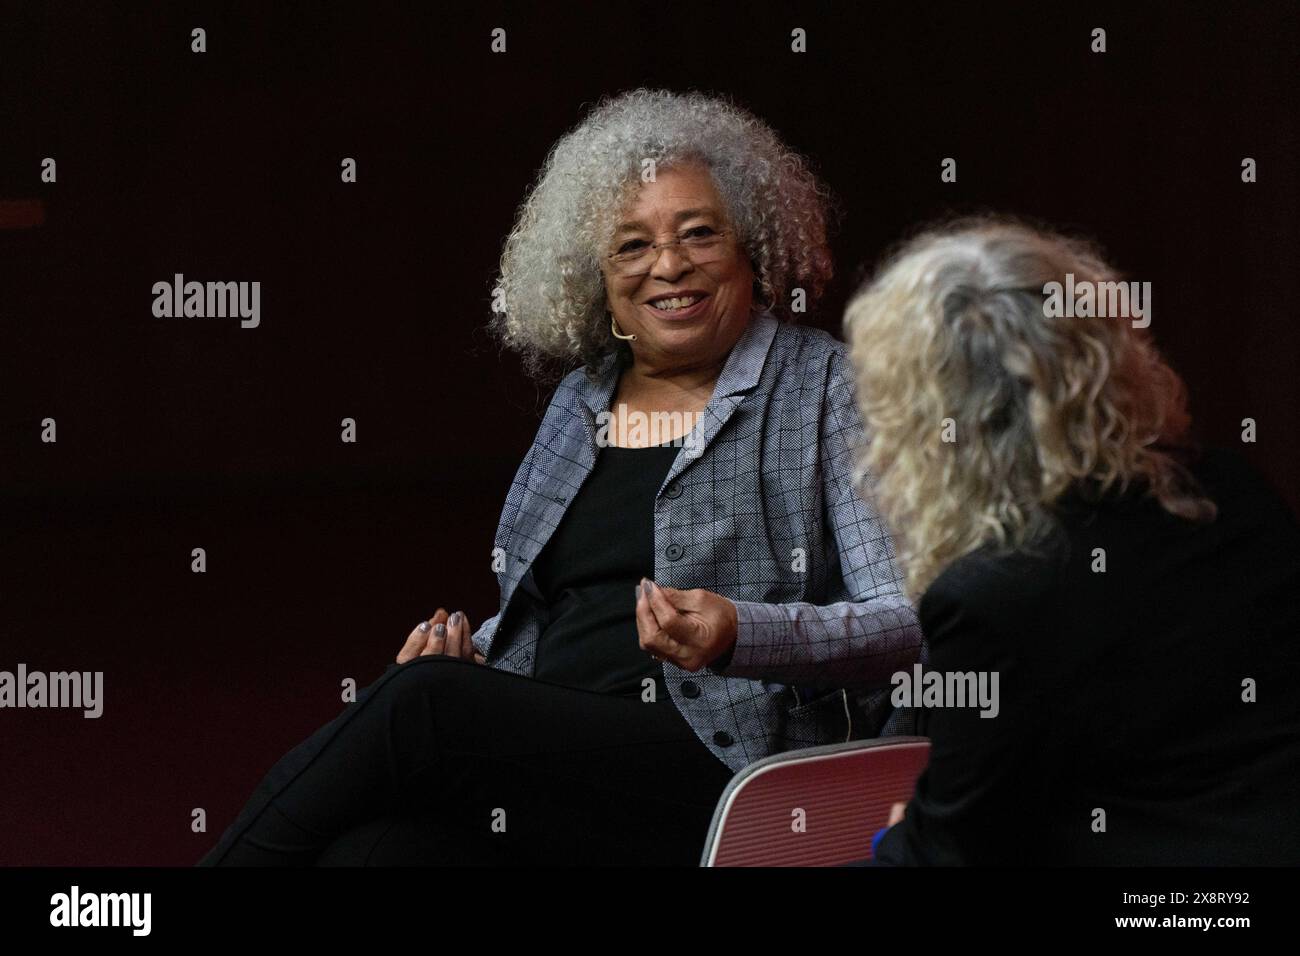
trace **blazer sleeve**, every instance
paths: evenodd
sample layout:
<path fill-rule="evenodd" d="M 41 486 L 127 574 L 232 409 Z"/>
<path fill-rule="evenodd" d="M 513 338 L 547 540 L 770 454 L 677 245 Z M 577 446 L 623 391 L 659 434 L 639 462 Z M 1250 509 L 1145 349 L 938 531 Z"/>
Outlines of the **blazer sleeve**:
<path fill-rule="evenodd" d="M 1040 831 L 1034 821 L 1043 802 L 1044 774 L 1035 770 L 1036 736 L 1041 726 L 1043 684 L 1032 676 L 1025 660 L 1023 636 L 1006 633 L 1006 625 L 998 626 L 996 610 L 977 610 L 956 591 L 935 596 L 931 590 L 921 600 L 921 617 L 929 640 L 930 670 L 943 674 L 972 673 L 998 677 L 991 716 L 983 716 L 981 706 L 922 708 L 922 732 L 931 738 L 931 757 L 902 821 L 889 829 L 881 839 L 874 859 L 885 865 L 1012 865 L 1031 859 L 1041 848 L 1030 845 Z M 979 607 L 996 608 L 998 597 L 982 583 Z"/>
<path fill-rule="evenodd" d="M 508 556 L 511 540 L 532 474 L 538 442 L 550 423 L 549 419 L 555 414 L 560 388 L 551 399 L 537 434 L 526 451 L 511 482 L 493 540 L 493 557 L 499 550 Z M 502 574 L 498 572 L 498 612 L 483 621 L 471 636 L 471 642 L 477 651 L 488 659 L 489 665 L 494 663 L 487 653 L 488 643 L 494 636 L 505 610 L 501 589 L 504 581 Z"/>
<path fill-rule="evenodd" d="M 822 687 L 861 688 L 886 684 L 894 672 L 911 667 L 921 653 L 922 637 L 915 610 L 902 591 L 902 575 L 896 563 L 892 542 L 880 514 L 859 493 L 853 479 L 855 455 L 863 434 L 848 363 L 840 351 L 831 352 L 827 391 L 819 431 L 819 451 L 825 523 L 838 551 L 840 570 L 850 600 L 824 605 L 803 602 L 775 603 L 737 601 L 737 639 L 728 656 L 724 655 L 711 669 L 725 676 Z"/>

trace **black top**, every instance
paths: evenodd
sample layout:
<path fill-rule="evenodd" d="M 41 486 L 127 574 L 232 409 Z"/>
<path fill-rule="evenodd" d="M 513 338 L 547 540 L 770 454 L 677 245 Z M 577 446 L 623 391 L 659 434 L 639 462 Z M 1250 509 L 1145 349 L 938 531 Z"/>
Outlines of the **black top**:
<path fill-rule="evenodd" d="M 931 651 L 928 671 L 999 673 L 1000 713 L 983 719 L 976 708 L 922 708 L 918 731 L 932 739 L 931 760 L 902 821 L 882 838 L 876 855 L 879 863 L 1103 865 L 1300 864 L 1300 529 L 1290 511 L 1260 475 L 1235 452 L 1211 452 L 1192 469 L 1220 510 L 1217 520 L 1201 527 L 1169 515 L 1154 501 L 1133 492 L 1094 504 L 1071 495 L 1058 510 L 1063 528 L 1041 555 L 998 556 L 984 548 L 955 561 L 930 585 L 917 606 Z"/>
<path fill-rule="evenodd" d="M 644 677 L 656 682 L 656 701 L 669 701 L 661 665 L 640 648 L 635 618 L 635 587 L 642 577 L 654 578 L 654 499 L 680 449 L 670 444 L 643 448 L 604 447 L 597 456 L 595 465 L 532 567 L 534 579 L 543 596 L 549 616 L 540 635 L 534 676 L 538 679 L 612 695 L 640 696 Z"/>

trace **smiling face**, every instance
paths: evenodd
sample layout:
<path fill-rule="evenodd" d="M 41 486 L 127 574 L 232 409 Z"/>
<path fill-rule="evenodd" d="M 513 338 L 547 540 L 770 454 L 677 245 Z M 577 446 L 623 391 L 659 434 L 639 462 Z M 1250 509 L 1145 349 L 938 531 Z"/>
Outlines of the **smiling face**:
<path fill-rule="evenodd" d="M 638 336 L 632 347 L 637 361 L 652 365 L 685 368 L 710 365 L 720 361 L 728 353 L 748 324 L 753 296 L 754 273 L 728 222 L 722 201 L 706 168 L 697 163 L 658 169 L 655 182 L 641 184 L 624 211 L 608 251 L 626 253 L 647 248 L 651 243 L 685 239 L 684 246 L 670 246 L 648 252 L 649 261 L 638 264 L 642 275 L 621 275 L 619 266 L 607 258 L 603 267 L 609 307 L 623 333 Z M 727 235 L 712 247 L 691 249 L 690 244 L 725 231 Z"/>

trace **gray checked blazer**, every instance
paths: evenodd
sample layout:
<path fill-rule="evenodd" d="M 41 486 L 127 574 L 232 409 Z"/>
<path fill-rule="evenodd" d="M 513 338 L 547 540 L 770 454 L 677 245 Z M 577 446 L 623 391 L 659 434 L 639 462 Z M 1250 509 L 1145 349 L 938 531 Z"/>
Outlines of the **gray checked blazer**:
<path fill-rule="evenodd" d="M 729 661 L 691 673 L 665 661 L 663 670 L 673 702 L 712 753 L 735 771 L 771 753 L 911 729 L 902 711 L 888 725 L 890 676 L 918 661 L 923 642 L 914 609 L 902 593 L 891 541 L 877 512 L 852 487 L 853 458 L 862 432 L 845 345 L 823 331 L 782 322 L 769 312 L 755 316 L 727 358 L 705 411 L 672 465 L 654 501 L 654 581 L 673 588 L 705 588 L 733 600 L 738 612 L 738 637 Z M 544 613 L 530 568 L 593 468 L 597 453 L 597 414 L 608 411 L 621 372 L 616 355 L 608 357 L 592 379 L 580 368 L 561 381 L 510 487 L 495 539 L 501 609 L 477 629 L 471 639 L 490 666 L 531 677 Z M 634 595 L 629 588 L 628 613 L 633 613 Z"/>

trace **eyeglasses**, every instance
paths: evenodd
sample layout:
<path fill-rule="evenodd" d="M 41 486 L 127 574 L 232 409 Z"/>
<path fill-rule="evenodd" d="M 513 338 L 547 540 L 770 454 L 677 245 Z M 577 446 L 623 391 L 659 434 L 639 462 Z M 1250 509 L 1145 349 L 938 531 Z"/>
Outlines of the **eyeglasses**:
<path fill-rule="evenodd" d="M 684 232 L 674 239 L 660 242 L 648 242 L 642 239 L 628 240 L 617 250 L 606 257 L 610 261 L 612 273 L 621 278 L 629 278 L 649 274 L 658 258 L 658 252 L 667 247 L 676 247 L 680 255 L 695 265 L 703 265 L 722 260 L 731 252 L 732 243 L 727 240 L 731 233 L 727 231 L 716 232 L 706 226 L 697 226 Z"/>

